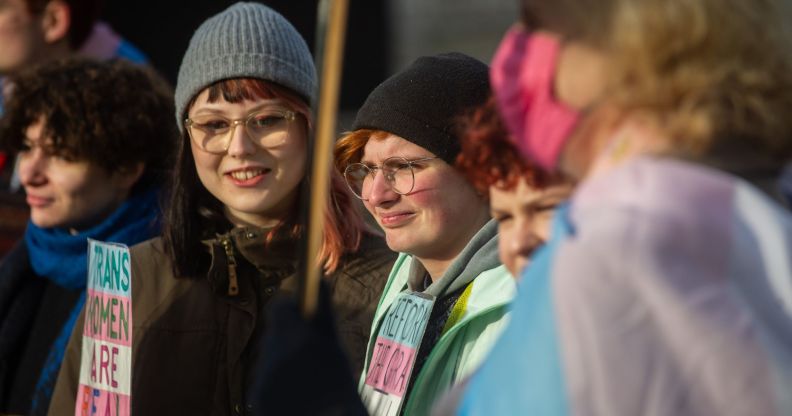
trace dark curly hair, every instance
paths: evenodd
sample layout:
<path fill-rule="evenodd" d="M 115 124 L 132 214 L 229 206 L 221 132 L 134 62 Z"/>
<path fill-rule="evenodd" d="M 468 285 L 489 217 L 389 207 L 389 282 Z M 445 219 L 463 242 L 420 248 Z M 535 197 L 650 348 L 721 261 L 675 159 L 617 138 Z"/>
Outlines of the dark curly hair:
<path fill-rule="evenodd" d="M 23 72 L 15 79 L 13 92 L 6 106 L 4 118 L 0 124 L 0 149 L 15 152 L 26 149 L 26 128 L 44 118 L 44 136 L 52 139 L 49 151 L 68 160 L 85 161 L 100 167 L 109 172 L 119 169 L 130 168 L 142 161 L 145 165 L 144 173 L 133 192 L 143 186 L 163 181 L 171 163 L 177 136 L 176 126 L 172 118 L 174 111 L 172 94 L 168 85 L 151 70 L 122 60 L 100 61 L 84 59 L 68 59 L 51 63 Z"/>
<path fill-rule="evenodd" d="M 90 35 L 94 25 L 100 15 L 103 4 L 102 0 L 62 0 L 70 9 L 70 25 L 68 33 L 68 39 L 70 47 L 75 50 L 80 48 Z M 40 15 L 52 0 L 26 0 L 28 11 L 34 15 Z"/>
<path fill-rule="evenodd" d="M 528 164 L 521 156 L 515 145 L 509 139 L 509 134 L 499 115 L 494 98 L 490 98 L 486 103 L 462 116 L 458 120 L 458 135 L 461 141 L 461 151 L 456 160 L 456 166 L 466 177 L 469 182 L 483 195 L 489 195 L 489 186 L 496 186 L 508 190 L 514 188 L 520 179 L 525 180 L 529 186 L 541 189 L 551 184 L 558 182 L 561 178 L 544 173 Z"/>

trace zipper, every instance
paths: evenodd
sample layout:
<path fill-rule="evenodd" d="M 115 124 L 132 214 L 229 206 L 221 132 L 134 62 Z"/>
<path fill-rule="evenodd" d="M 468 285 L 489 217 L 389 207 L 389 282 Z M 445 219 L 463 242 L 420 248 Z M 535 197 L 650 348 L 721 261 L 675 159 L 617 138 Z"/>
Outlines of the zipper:
<path fill-rule="evenodd" d="M 239 292 L 237 273 L 237 263 L 234 254 L 233 247 L 229 238 L 225 237 L 220 241 L 227 257 L 228 265 L 228 296 L 236 296 Z"/>

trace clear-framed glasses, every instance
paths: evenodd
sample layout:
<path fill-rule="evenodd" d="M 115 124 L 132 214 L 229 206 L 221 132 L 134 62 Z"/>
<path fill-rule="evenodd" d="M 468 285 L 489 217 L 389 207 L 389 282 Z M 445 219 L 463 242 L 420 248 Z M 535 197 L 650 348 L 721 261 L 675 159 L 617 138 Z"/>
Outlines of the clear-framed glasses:
<path fill-rule="evenodd" d="M 243 119 L 230 119 L 214 114 L 202 114 L 185 120 L 184 124 L 190 138 L 200 149 L 210 153 L 220 154 L 226 153 L 230 145 L 234 130 L 239 125 L 243 125 L 249 139 L 259 146 L 266 148 L 272 148 L 284 144 L 288 138 L 288 124 L 296 119 L 296 112 L 283 109 L 264 109 L 252 113 Z"/>
<path fill-rule="evenodd" d="M 367 202 L 371 191 L 377 171 L 381 171 L 388 184 L 393 191 L 401 195 L 409 194 L 413 190 L 415 183 L 415 178 L 414 165 L 431 160 L 439 158 L 437 157 L 431 157 L 409 160 L 403 157 L 391 157 L 383 161 L 382 166 L 370 165 L 363 163 L 353 163 L 347 166 L 344 172 L 345 179 L 348 186 L 355 196 Z"/>

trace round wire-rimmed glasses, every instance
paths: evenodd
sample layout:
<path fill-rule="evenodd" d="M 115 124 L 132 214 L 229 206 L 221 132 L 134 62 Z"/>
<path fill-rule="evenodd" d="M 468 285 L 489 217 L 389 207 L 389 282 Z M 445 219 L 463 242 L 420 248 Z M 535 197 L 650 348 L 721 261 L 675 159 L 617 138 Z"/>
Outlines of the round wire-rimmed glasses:
<path fill-rule="evenodd" d="M 235 128 L 240 125 L 244 126 L 248 138 L 258 145 L 265 148 L 272 148 L 284 144 L 288 138 L 288 124 L 296 119 L 296 112 L 283 109 L 263 109 L 252 113 L 243 119 L 229 119 L 217 114 L 202 114 L 185 120 L 184 125 L 192 141 L 203 151 L 216 154 L 222 154 L 228 151 Z"/>
<path fill-rule="evenodd" d="M 380 166 L 370 165 L 363 163 L 352 163 L 345 168 L 344 177 L 349 188 L 357 198 L 367 202 L 377 171 L 381 171 L 391 189 L 398 194 L 403 195 L 409 194 L 413 190 L 415 183 L 415 178 L 414 165 L 423 162 L 439 158 L 437 157 L 429 157 L 410 160 L 403 157 L 395 156 L 384 160 Z"/>

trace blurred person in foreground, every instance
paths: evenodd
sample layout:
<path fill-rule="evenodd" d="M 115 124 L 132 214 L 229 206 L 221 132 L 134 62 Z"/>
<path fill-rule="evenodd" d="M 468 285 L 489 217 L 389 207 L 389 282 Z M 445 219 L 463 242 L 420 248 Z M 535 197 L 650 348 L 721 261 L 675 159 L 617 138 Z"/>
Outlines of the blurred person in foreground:
<path fill-rule="evenodd" d="M 0 413 L 46 414 L 66 344 L 85 297 L 88 238 L 133 245 L 159 233 L 159 192 L 169 164 L 175 142 L 175 129 L 169 116 L 173 109 L 172 96 L 167 87 L 149 71 L 122 61 L 101 62 L 74 59 L 55 62 L 21 74 L 16 80 L 15 93 L 8 103 L 0 131 L 3 149 L 19 153 L 18 171 L 31 213 L 24 237 L 0 263 Z"/>
<path fill-rule="evenodd" d="M 540 249 L 522 277 L 510 324 L 478 372 L 472 378 L 456 410 L 460 414 L 625 415 L 648 414 L 704 415 L 791 414 L 792 404 L 792 219 L 774 186 L 779 172 L 792 154 L 792 21 L 788 2 L 780 0 L 646 0 L 566 1 L 522 0 L 522 25 L 509 30 L 494 58 L 491 75 L 501 114 L 523 156 L 549 173 L 561 171 L 580 181 L 570 201 L 555 217 L 550 241 Z"/>

